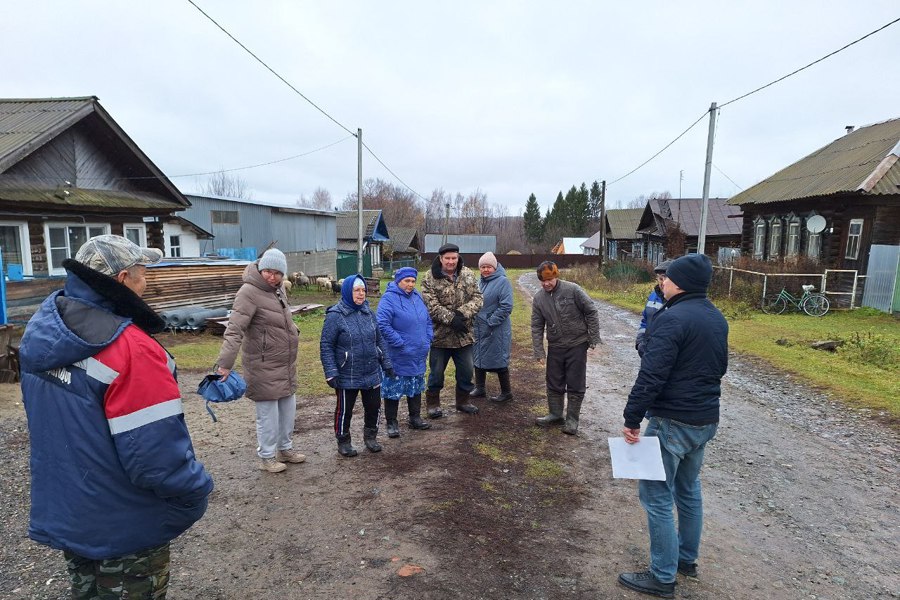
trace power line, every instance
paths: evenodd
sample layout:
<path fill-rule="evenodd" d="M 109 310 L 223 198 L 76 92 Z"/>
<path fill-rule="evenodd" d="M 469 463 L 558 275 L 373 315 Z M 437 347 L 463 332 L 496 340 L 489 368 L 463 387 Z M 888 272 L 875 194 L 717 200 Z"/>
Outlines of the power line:
<path fill-rule="evenodd" d="M 693 123 L 679 135 L 651 157 L 624 175 L 608 183 L 607 186 L 608 187 L 626 178 L 653 160 L 677 141 L 700 122 L 709 112 L 709 110 L 707 110 Z"/>
<path fill-rule="evenodd" d="M 744 188 L 738 184 L 732 179 L 714 163 L 713 162 L 712 166 L 734 185 L 738 188 L 738 189 L 743 190 Z"/>
<path fill-rule="evenodd" d="M 383 162 L 365 142 L 363 142 L 363 146 L 379 164 L 380 164 L 394 177 L 402 184 L 414 194 L 423 200 L 427 202 L 427 199 L 412 188 L 407 184 L 395 173 Z"/>
<path fill-rule="evenodd" d="M 246 166 L 198 173 L 184 174 L 168 176 L 170 178 L 197 176 L 201 176 L 229 172 L 251 169 L 271 165 L 306 156 L 326 149 L 350 139 L 355 136 L 351 135 L 311 151 L 267 162 Z"/>
<path fill-rule="evenodd" d="M 775 84 L 788 78 L 832 56 L 833 56 L 846 49 L 900 21 L 900 17 L 871 32 L 824 56 L 771 82 L 764 85 L 724 103 L 719 106 L 721 108 L 749 96 Z"/>
<path fill-rule="evenodd" d="M 246 52 L 292 90 L 329 119 L 348 133 L 355 137 L 356 134 L 338 121 L 301 92 L 236 38 L 214 19 L 204 11 L 192 0 L 186 0 L 192 5 L 202 14 Z"/>

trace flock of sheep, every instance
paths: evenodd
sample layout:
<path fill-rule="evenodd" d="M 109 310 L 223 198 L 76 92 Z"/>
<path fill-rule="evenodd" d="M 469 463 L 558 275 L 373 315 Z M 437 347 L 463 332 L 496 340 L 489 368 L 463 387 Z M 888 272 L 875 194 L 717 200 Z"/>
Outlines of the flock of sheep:
<path fill-rule="evenodd" d="M 323 290 L 330 291 L 334 294 L 340 294 L 344 278 L 336 281 L 331 279 L 328 275 L 315 278 L 315 284 Z M 284 282 L 288 292 L 294 286 L 302 286 L 307 289 L 312 283 L 309 276 L 305 275 L 302 271 L 292 273 L 288 279 Z"/>

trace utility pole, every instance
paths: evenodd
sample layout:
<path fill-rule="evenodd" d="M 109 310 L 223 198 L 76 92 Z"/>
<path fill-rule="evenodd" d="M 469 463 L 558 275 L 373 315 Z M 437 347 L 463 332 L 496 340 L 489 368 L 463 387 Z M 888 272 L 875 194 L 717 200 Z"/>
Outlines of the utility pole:
<path fill-rule="evenodd" d="M 601 183 L 600 210 L 600 236 L 598 269 L 602 269 L 606 252 L 606 244 L 605 227 L 606 223 L 605 218 L 606 214 L 605 201 L 606 181 L 604 179 Z"/>
<path fill-rule="evenodd" d="M 358 137 L 358 184 L 357 188 L 358 196 L 358 216 L 358 247 L 357 273 L 363 274 L 364 263 L 363 256 L 363 215 L 362 176 L 362 130 L 358 127 L 357 139 Z"/>
<path fill-rule="evenodd" d="M 450 209 L 450 204 L 448 201 L 445 205 L 445 217 L 443 235 L 443 240 L 442 244 L 447 244 L 448 242 L 449 221 Z"/>
<path fill-rule="evenodd" d="M 698 254 L 705 254 L 705 241 L 707 225 L 709 193 L 714 139 L 717 105 L 714 101 L 709 109 L 710 117 L 704 178 L 701 217 L 698 239 L 698 246 L 697 250 Z"/>
<path fill-rule="evenodd" d="M 679 199 L 683 198 L 682 197 L 682 183 L 684 178 L 683 176 L 684 170 L 680 170 L 679 185 Z"/>

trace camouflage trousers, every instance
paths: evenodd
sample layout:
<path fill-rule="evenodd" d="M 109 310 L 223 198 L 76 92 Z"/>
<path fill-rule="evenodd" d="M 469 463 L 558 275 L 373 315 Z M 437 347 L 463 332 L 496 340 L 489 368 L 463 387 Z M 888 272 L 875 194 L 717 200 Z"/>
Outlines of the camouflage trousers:
<path fill-rule="evenodd" d="M 70 552 L 64 552 L 72 588 L 72 599 L 80 600 L 164 600 L 167 592 L 170 573 L 170 545 L 166 544 L 136 553 L 116 558 L 101 560 L 92 560 Z"/>

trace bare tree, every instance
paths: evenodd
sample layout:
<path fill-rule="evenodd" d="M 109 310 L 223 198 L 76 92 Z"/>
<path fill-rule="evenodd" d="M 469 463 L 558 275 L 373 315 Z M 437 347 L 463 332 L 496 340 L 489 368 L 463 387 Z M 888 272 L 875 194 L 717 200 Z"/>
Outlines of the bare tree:
<path fill-rule="evenodd" d="M 421 203 L 413 192 L 380 179 L 368 179 L 363 182 L 363 209 L 381 209 L 389 230 L 392 225 L 399 226 L 421 228 L 425 221 L 425 215 Z M 344 199 L 341 206 L 343 210 L 355 210 L 357 206 L 357 193 L 350 193 Z"/>
<path fill-rule="evenodd" d="M 493 212 L 487 202 L 487 195 L 479 189 L 477 189 L 465 197 L 459 205 L 458 224 L 462 233 L 486 234 L 491 232 L 493 222 Z"/>
<path fill-rule="evenodd" d="M 322 210 L 333 210 L 333 203 L 331 193 L 326 189 L 318 186 L 314 191 L 312 197 L 308 199 L 305 195 L 301 195 L 297 202 L 297 206 Z"/>
<path fill-rule="evenodd" d="M 445 206 L 450 200 L 449 196 L 443 189 L 439 188 L 434 190 L 426 203 L 424 229 L 425 233 L 442 233 L 445 213 Z"/>
<path fill-rule="evenodd" d="M 224 171 L 220 171 L 209 176 L 208 180 L 201 185 L 201 193 L 207 195 L 234 198 L 252 199 L 252 193 L 247 186 L 246 182 L 239 176 L 227 173 Z"/>

